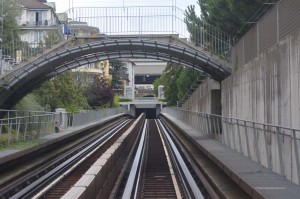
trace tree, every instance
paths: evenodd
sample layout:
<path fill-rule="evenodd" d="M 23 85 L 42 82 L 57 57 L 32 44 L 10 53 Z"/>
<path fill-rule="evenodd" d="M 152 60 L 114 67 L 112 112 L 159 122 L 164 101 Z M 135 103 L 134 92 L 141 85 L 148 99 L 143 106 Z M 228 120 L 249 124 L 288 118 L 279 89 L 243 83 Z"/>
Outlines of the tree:
<path fill-rule="evenodd" d="M 3 43 L 3 51 L 10 53 L 12 52 L 13 48 L 11 48 L 11 42 L 14 41 L 20 44 L 19 30 L 18 21 L 21 16 L 22 12 L 22 9 L 20 5 L 14 0 L 1 0 L 0 3 L 0 12 L 3 17 L 3 20 L 0 22 L 3 23 L 3 30 L 2 35 L 0 35 L 1 38 Z M 17 49 L 17 46 L 15 46 L 14 49 Z M 3 14 L 1 13 L 3 10 Z"/>
<path fill-rule="evenodd" d="M 87 101 L 84 95 L 84 88 L 73 79 L 71 72 L 66 72 L 46 82 L 41 86 L 33 92 L 38 96 L 39 96 L 38 100 L 41 105 L 51 110 L 55 110 L 57 108 L 66 108 L 66 110 L 70 112 L 89 108 Z"/>
<path fill-rule="evenodd" d="M 185 12 L 186 16 L 185 20 L 191 34 L 192 27 L 200 26 L 202 22 L 206 22 L 229 34 L 234 34 L 241 29 L 241 28 L 254 13 L 266 0 L 198 0 L 198 4 L 200 7 L 202 13 L 200 17 L 196 15 L 194 6 L 189 6 Z"/>
<path fill-rule="evenodd" d="M 52 47 L 52 45 L 57 44 L 60 40 L 61 39 L 59 34 L 58 30 L 51 30 L 47 31 L 47 33 L 44 39 L 45 44 L 42 45 L 46 45 L 43 47 L 50 48 Z"/>
<path fill-rule="evenodd" d="M 181 66 L 177 65 L 179 64 L 168 63 L 168 64 L 162 76 L 161 76 L 157 79 L 154 82 L 154 90 L 157 95 L 158 86 L 160 85 L 164 85 L 165 89 L 165 94 L 168 105 L 176 105 L 178 100 L 179 101 L 184 98 L 186 94 L 191 87 L 195 80 L 199 77 L 199 73 L 196 71 L 190 68 L 185 68 Z"/>
<path fill-rule="evenodd" d="M 178 89 L 177 98 L 180 99 L 184 98 L 187 93 L 191 88 L 192 85 L 199 75 L 199 73 L 194 70 L 190 68 L 183 68 L 180 72 L 180 73 L 176 81 L 177 87 Z"/>
<path fill-rule="evenodd" d="M 31 93 L 27 95 L 21 100 L 13 107 L 13 110 L 23 110 L 40 111 L 44 111 L 44 107 L 41 106 L 38 102 L 37 98 L 39 97 L 32 93 Z"/>
<path fill-rule="evenodd" d="M 85 95 L 86 95 L 88 102 L 90 106 L 95 108 L 100 107 L 111 107 L 113 102 L 114 94 L 113 90 L 111 86 L 104 77 L 96 77 L 94 80 L 94 81 L 87 90 Z"/>
<path fill-rule="evenodd" d="M 112 75 L 112 79 L 111 84 L 113 88 L 117 89 L 121 87 L 120 83 L 121 82 L 119 81 L 126 77 L 124 77 L 124 74 L 126 74 L 127 68 L 126 68 L 124 63 L 119 60 L 114 59 L 116 60 L 110 60 L 110 74 Z"/>

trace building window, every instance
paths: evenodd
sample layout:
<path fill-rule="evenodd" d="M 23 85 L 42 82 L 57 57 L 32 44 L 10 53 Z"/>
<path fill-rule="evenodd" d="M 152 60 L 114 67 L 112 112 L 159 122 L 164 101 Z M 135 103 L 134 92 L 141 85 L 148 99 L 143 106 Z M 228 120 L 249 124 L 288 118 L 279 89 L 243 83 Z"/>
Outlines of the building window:
<path fill-rule="evenodd" d="M 35 19 L 36 25 L 42 25 L 42 11 L 37 11 L 35 14 L 35 18 L 37 19 Z"/>

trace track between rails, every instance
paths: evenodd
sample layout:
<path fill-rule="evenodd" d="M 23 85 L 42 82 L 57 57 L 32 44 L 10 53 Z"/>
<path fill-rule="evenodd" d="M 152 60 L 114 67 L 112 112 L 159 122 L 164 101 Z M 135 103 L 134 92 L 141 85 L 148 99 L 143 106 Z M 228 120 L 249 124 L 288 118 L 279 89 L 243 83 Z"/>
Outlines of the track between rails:
<path fill-rule="evenodd" d="M 185 163 L 171 137 L 163 125 L 160 120 L 147 120 L 144 125 L 142 134 L 130 167 L 128 169 L 128 176 L 124 175 L 124 184 L 127 184 L 122 188 L 120 188 L 119 193 L 111 197 L 112 198 L 177 198 L 204 198 L 195 180 L 191 174 L 190 170 Z"/>

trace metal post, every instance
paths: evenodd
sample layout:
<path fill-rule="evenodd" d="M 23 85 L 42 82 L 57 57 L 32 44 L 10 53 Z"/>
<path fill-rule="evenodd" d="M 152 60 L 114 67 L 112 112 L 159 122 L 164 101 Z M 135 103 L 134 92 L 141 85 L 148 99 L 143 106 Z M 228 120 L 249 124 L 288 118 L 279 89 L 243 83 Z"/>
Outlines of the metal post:
<path fill-rule="evenodd" d="M 267 159 L 268 168 L 272 169 L 271 166 L 270 153 L 267 140 L 267 134 L 266 129 L 264 124 L 263 127 L 263 131 L 265 143 L 266 156 L 268 157 L 266 157 Z"/>
<path fill-rule="evenodd" d="M 239 120 L 237 120 L 237 128 L 238 132 L 239 144 L 240 151 L 243 155 L 243 151 L 241 137 L 240 127 Z"/>
<path fill-rule="evenodd" d="M 255 124 L 256 123 L 252 122 L 253 131 L 254 135 L 254 139 L 255 147 L 254 145 L 256 153 L 256 158 L 258 163 L 261 163 L 260 158 L 259 151 L 258 138 L 256 129 Z"/>
<path fill-rule="evenodd" d="M 283 152 L 282 147 L 282 143 L 280 137 L 281 137 L 280 132 L 280 131 L 279 127 L 276 127 L 277 141 L 278 145 L 278 149 L 280 164 L 280 169 L 281 175 L 284 175 L 284 168 L 283 157 L 282 150 Z"/>
<path fill-rule="evenodd" d="M 25 121 L 24 134 L 23 141 L 26 141 L 26 136 L 27 128 L 27 124 L 28 116 L 27 118 L 26 116 Z"/>
<path fill-rule="evenodd" d="M 294 153 L 296 161 L 296 165 L 298 177 L 298 184 L 300 184 L 300 168 L 299 155 L 297 141 L 296 133 L 295 130 L 293 130 L 293 134 L 294 146 L 295 153 Z"/>
<path fill-rule="evenodd" d="M 249 144 L 249 140 L 247 130 L 247 124 L 245 120 L 244 122 L 245 130 L 245 134 L 247 147 L 247 151 L 248 157 L 251 157 L 250 148 Z"/>
<path fill-rule="evenodd" d="M 234 150 L 237 149 L 236 145 L 235 141 L 236 142 L 235 130 L 235 126 L 232 118 L 231 117 L 232 131 L 232 136 L 233 142 L 233 146 L 230 147 L 234 149 Z"/>

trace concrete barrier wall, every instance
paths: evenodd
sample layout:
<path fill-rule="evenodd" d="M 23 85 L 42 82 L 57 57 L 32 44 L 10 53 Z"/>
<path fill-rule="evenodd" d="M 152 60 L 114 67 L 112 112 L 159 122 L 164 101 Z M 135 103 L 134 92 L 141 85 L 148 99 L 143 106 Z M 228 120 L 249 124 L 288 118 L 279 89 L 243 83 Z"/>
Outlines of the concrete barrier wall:
<path fill-rule="evenodd" d="M 203 81 L 200 86 L 196 89 L 186 102 L 184 103 L 183 108 L 188 110 L 192 110 L 198 112 L 202 112 L 216 114 L 221 114 L 220 99 L 220 84 L 211 79 L 206 79 L 208 80 Z"/>
<path fill-rule="evenodd" d="M 253 121 L 300 129 L 300 32 L 300 28 L 298 30 L 261 54 L 256 58 L 246 64 L 221 83 L 222 93 L 222 116 L 238 118 Z M 252 131 L 248 128 L 248 132 L 242 130 L 236 130 L 234 126 L 230 128 L 223 126 L 225 137 L 231 138 L 225 143 L 233 148 L 238 148 L 241 143 L 244 153 L 246 150 L 246 133 L 248 134 L 248 138 L 251 142 L 256 144 L 250 145 L 250 152 L 249 156 L 254 160 L 258 161 L 268 168 L 268 157 L 270 162 L 269 168 L 273 169 L 276 172 L 283 175 L 288 179 L 298 184 L 299 174 L 297 168 L 299 165 L 299 143 L 300 135 L 298 131 L 293 137 L 291 132 L 272 129 L 266 130 L 271 132 L 268 136 L 262 131 Z M 239 136 L 241 136 L 241 141 L 238 140 Z M 292 136 L 296 141 L 291 139 Z"/>
<path fill-rule="evenodd" d="M 232 74 L 232 75 L 222 82 L 222 116 L 235 117 L 260 122 L 295 128 L 300 128 L 300 90 L 299 92 L 300 84 L 300 29 L 294 33 L 263 53 L 259 57 L 254 59 Z"/>

